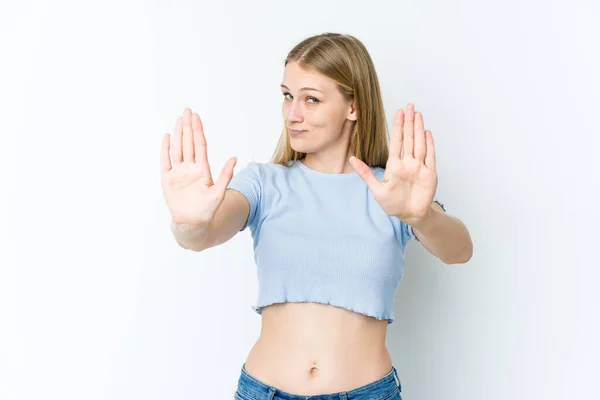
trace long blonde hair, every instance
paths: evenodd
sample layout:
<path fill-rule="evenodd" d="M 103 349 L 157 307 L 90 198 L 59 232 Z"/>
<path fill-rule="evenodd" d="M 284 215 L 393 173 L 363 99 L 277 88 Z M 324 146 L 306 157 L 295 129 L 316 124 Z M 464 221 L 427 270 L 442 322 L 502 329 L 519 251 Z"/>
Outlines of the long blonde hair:
<path fill-rule="evenodd" d="M 349 100 L 355 99 L 357 117 L 350 135 L 349 148 L 354 155 L 371 167 L 380 167 L 384 168 L 388 158 L 388 132 L 383 104 L 378 79 L 373 62 L 364 45 L 357 39 L 350 35 L 335 33 L 325 33 L 305 39 L 294 47 L 286 57 L 284 66 L 291 62 L 297 62 L 302 68 L 317 72 L 333 80 L 342 94 Z M 305 157 L 307 153 L 297 152 L 291 148 L 286 124 L 284 120 L 283 130 L 271 160 L 272 163 L 288 165 L 289 161 L 295 161 Z"/>

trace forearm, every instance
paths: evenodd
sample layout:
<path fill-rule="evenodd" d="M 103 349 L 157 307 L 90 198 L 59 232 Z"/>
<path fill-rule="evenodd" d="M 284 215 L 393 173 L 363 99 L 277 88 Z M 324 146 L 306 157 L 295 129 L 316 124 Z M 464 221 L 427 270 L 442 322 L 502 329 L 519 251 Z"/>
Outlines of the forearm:
<path fill-rule="evenodd" d="M 431 210 L 427 217 L 420 222 L 412 226 L 413 230 L 426 249 L 447 264 L 465 263 L 469 261 L 472 256 L 473 250 L 473 246 L 471 238 L 467 228 L 461 220 L 439 209 L 432 206 Z"/>
<path fill-rule="evenodd" d="M 177 224 L 171 220 L 171 230 L 176 240 L 180 246 L 186 249 L 196 251 L 200 251 L 204 250 L 204 244 L 206 243 L 209 231 L 209 225 L 203 228 L 196 227 L 185 224 Z"/>

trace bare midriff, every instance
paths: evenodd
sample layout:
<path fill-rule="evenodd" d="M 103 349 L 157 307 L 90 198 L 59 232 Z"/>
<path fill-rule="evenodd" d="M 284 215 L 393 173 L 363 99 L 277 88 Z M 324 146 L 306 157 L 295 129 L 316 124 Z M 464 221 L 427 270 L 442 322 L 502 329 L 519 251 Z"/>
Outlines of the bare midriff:
<path fill-rule="evenodd" d="M 391 358 L 385 344 L 388 323 L 387 319 L 381 320 L 342 308 L 320 303 L 297 303 L 289 302 L 271 305 L 262 309 L 262 322 L 260 336 L 252 348 L 245 363 L 246 372 L 261 382 L 292 394 L 309 395 L 328 394 L 351 390 L 375 381 L 388 374 L 392 368 Z"/>

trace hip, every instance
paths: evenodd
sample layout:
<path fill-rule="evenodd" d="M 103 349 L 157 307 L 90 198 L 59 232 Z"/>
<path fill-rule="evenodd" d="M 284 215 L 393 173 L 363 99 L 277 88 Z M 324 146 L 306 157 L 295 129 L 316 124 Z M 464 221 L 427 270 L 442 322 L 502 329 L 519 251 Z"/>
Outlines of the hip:
<path fill-rule="evenodd" d="M 262 383 L 288 393 L 294 393 L 298 395 L 311 396 L 327 393 L 350 391 L 373 382 L 392 372 L 392 363 L 390 355 L 384 345 L 380 346 L 369 344 L 341 347 L 332 343 L 325 343 L 319 346 L 308 346 L 304 343 L 291 343 L 289 339 L 284 340 L 287 346 L 281 346 L 277 340 L 266 340 L 260 337 L 249 353 L 242 371 Z"/>
<path fill-rule="evenodd" d="M 234 397 L 237 400 L 305 400 L 309 398 L 312 400 L 402 400 L 400 380 L 396 370 L 392 365 L 389 372 L 377 379 L 360 386 L 348 390 L 332 391 L 325 390 L 314 394 L 311 390 L 303 390 L 296 392 L 292 392 L 285 390 L 278 386 L 266 383 L 249 373 L 246 369 L 244 364 L 241 369 L 238 385 Z"/>
<path fill-rule="evenodd" d="M 284 393 L 306 396 L 312 396 L 328 393 L 348 392 L 380 380 L 393 371 L 391 359 L 385 345 L 385 339 L 388 323 L 384 320 L 379 320 L 341 308 L 317 303 L 282 303 L 263 308 L 261 334 L 247 358 L 242 371 L 252 381 L 277 389 Z"/>

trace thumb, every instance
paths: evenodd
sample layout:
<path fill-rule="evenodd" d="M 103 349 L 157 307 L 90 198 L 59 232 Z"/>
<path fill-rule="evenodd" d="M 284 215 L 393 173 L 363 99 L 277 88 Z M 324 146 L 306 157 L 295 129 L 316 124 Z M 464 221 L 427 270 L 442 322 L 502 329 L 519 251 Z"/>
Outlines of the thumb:
<path fill-rule="evenodd" d="M 350 164 L 367 185 L 373 193 L 377 193 L 381 187 L 381 183 L 373 173 L 368 165 L 354 156 L 351 156 L 349 160 Z"/>
<path fill-rule="evenodd" d="M 225 164 L 214 186 L 216 186 L 220 192 L 224 194 L 226 190 L 228 185 L 232 178 L 234 173 L 233 173 L 235 165 L 237 164 L 237 156 L 229 159 Z"/>

